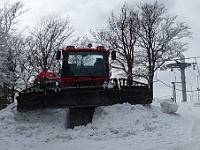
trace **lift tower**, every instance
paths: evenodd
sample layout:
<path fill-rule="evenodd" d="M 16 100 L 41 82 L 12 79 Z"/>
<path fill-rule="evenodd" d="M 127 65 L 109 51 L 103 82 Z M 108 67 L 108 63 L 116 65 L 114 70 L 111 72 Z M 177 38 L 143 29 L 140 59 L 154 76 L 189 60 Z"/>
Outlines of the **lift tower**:
<path fill-rule="evenodd" d="M 182 90 L 182 94 L 183 102 L 186 102 L 187 100 L 186 89 L 185 74 L 185 68 L 189 67 L 190 65 L 191 67 L 191 63 L 185 63 L 185 56 L 183 54 L 179 54 L 180 60 L 181 61 L 176 60 L 175 59 L 176 63 L 172 63 L 167 65 L 167 67 L 172 68 L 170 69 L 176 68 L 180 68 L 181 74 L 181 78 Z"/>

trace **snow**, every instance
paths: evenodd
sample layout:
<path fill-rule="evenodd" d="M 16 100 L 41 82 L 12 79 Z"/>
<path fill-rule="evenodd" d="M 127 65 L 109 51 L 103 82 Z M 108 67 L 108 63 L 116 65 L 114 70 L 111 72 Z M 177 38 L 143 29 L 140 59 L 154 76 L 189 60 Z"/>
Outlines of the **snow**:
<path fill-rule="evenodd" d="M 174 102 L 170 99 L 165 99 L 160 101 L 161 111 L 165 113 L 174 113 L 178 110 L 178 106 L 177 103 Z"/>
<path fill-rule="evenodd" d="M 104 107 L 98 107 L 95 111 L 92 122 L 85 126 L 78 126 L 73 129 L 65 129 L 65 123 L 69 109 L 49 109 L 25 112 L 18 112 L 16 109 L 16 103 L 11 104 L 6 108 L 0 111 L 0 150 L 34 150 L 38 149 L 59 150 L 103 150 L 114 150 L 118 149 L 127 150 L 153 150 L 157 149 L 162 150 L 200 150 L 200 144 L 199 140 L 200 136 L 200 104 L 198 101 L 182 102 L 174 103 L 169 100 L 154 100 L 151 105 L 131 105 L 127 103 Z M 166 110 L 173 110 L 173 112 L 168 112 L 170 111 L 162 112 L 163 108 L 169 108 Z"/>

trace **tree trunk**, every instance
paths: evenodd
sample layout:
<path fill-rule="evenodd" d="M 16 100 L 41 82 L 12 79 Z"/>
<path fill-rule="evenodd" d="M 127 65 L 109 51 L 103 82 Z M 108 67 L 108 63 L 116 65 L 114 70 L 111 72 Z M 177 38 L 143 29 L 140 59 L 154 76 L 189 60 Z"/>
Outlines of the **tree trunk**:
<path fill-rule="evenodd" d="M 148 84 L 152 94 L 152 101 L 153 99 L 153 75 L 150 75 L 149 78 Z"/>
<path fill-rule="evenodd" d="M 14 97 L 15 93 L 14 86 L 12 86 L 11 95 L 11 101 L 12 99 L 11 103 L 15 102 L 14 101 Z"/>

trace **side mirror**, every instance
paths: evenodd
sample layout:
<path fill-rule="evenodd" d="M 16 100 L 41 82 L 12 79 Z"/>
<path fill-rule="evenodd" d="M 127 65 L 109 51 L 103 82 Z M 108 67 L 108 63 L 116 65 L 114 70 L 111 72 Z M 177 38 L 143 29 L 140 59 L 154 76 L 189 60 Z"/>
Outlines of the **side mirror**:
<path fill-rule="evenodd" d="M 116 60 L 116 51 L 114 50 L 112 50 L 111 55 L 112 60 Z"/>
<path fill-rule="evenodd" d="M 56 55 L 56 60 L 60 60 L 61 58 L 61 51 L 62 50 L 58 49 Z"/>

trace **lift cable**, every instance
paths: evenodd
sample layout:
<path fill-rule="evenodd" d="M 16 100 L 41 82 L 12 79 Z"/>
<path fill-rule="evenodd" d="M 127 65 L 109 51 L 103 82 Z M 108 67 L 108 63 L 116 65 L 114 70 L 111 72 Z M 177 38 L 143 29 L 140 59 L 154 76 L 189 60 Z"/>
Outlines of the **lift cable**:
<path fill-rule="evenodd" d="M 169 85 L 158 79 L 154 82 L 156 82 L 157 81 L 162 83 L 164 85 L 170 88 L 174 88 L 173 87 Z M 195 92 L 199 90 L 197 90 L 186 90 L 186 92 Z M 175 89 L 178 91 L 184 91 L 180 89 L 179 89 Z"/>

